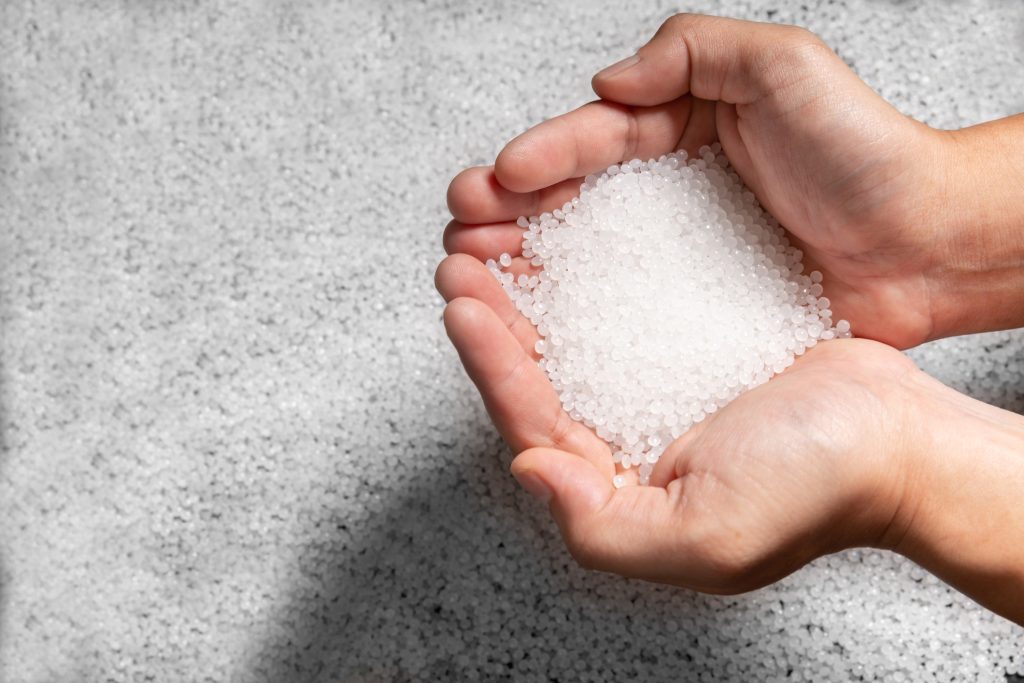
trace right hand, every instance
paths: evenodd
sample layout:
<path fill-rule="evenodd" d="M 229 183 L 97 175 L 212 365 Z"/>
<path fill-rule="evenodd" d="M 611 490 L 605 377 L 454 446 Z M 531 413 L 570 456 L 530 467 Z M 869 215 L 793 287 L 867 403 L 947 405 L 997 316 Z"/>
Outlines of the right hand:
<path fill-rule="evenodd" d="M 786 227 L 804 252 L 807 270 L 821 269 L 836 318 L 848 318 L 855 334 L 905 348 L 947 333 L 935 318 L 935 292 L 942 288 L 949 252 L 936 214 L 947 147 L 941 133 L 902 115 L 867 86 L 817 37 L 801 28 L 694 15 L 677 15 L 668 20 L 636 56 L 598 73 L 592 84 L 602 99 L 540 124 L 507 144 L 492 167 L 470 168 L 452 181 L 448 202 L 455 217 L 446 234 L 446 247 L 482 258 L 520 253 L 520 238 L 512 223 L 518 214 L 549 210 L 576 194 L 582 177 L 623 159 L 656 157 L 683 146 L 693 155 L 700 146 L 719 140 L 734 167 L 763 205 Z"/>

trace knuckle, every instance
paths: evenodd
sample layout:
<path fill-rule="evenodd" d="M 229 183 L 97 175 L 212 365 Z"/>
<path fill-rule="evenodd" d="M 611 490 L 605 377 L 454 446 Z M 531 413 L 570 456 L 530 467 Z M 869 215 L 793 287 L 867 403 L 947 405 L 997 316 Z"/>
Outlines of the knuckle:
<path fill-rule="evenodd" d="M 640 143 L 640 126 L 638 121 L 636 115 L 631 113 L 627 113 L 625 122 L 626 128 L 624 136 L 624 158 L 631 158 L 637 153 Z"/>
<path fill-rule="evenodd" d="M 805 28 L 796 26 L 788 26 L 784 28 L 783 39 L 779 41 L 780 50 L 779 57 L 796 65 L 816 64 L 823 57 L 833 55 L 832 50 L 817 35 Z"/>
<path fill-rule="evenodd" d="M 528 370 L 532 362 L 526 355 L 520 355 L 507 370 L 505 374 L 495 385 L 497 388 L 510 387 L 514 388 L 521 385 L 523 380 L 523 376 Z"/>
<path fill-rule="evenodd" d="M 563 409 L 557 409 L 554 419 L 554 422 L 550 431 L 550 439 L 554 445 L 561 446 L 565 444 L 568 438 L 570 431 L 575 423 L 569 415 Z"/>
<path fill-rule="evenodd" d="M 663 24 L 663 28 L 667 28 L 675 30 L 678 30 L 691 19 L 692 15 L 688 13 L 682 12 L 681 13 L 677 13 L 668 18 Z"/>
<path fill-rule="evenodd" d="M 817 35 L 805 27 L 793 25 L 786 25 L 781 27 L 785 35 L 786 39 L 794 44 L 801 44 L 822 43 Z"/>
<path fill-rule="evenodd" d="M 535 331 L 531 322 L 517 311 L 511 311 L 505 321 L 505 324 L 510 333 L 517 338 L 526 338 L 530 333 Z"/>
<path fill-rule="evenodd" d="M 682 12 L 669 17 L 662 25 L 661 30 L 667 31 L 680 36 L 684 35 L 695 30 L 699 23 L 707 18 L 699 14 Z"/>
<path fill-rule="evenodd" d="M 834 57 L 832 50 L 816 35 L 804 28 L 795 26 L 778 27 L 779 33 L 771 42 L 771 46 L 755 55 L 747 66 L 750 70 L 750 76 L 761 82 L 765 90 L 772 90 L 814 76 L 822 77 L 830 67 L 830 62 Z"/>

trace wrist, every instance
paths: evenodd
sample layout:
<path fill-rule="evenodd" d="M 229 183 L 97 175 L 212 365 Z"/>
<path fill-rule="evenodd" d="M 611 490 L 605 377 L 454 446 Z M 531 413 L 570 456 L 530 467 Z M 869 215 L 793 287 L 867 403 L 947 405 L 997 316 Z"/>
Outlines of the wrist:
<path fill-rule="evenodd" d="M 933 325 L 931 338 L 1024 326 L 1024 162 L 1024 115 L 954 131 L 931 131 L 937 158 L 933 168 L 933 190 L 927 193 L 932 210 L 928 214 L 929 226 L 922 226 L 925 238 L 922 248 L 931 254 L 927 276 Z"/>
<path fill-rule="evenodd" d="M 902 446 L 894 455 L 895 468 L 891 476 L 895 482 L 890 495 L 886 500 L 887 522 L 877 529 L 875 546 L 906 555 L 913 555 L 907 550 L 918 545 L 922 536 L 928 535 L 928 524 L 922 521 L 919 516 L 929 517 L 941 477 L 937 477 L 936 466 L 947 462 L 948 452 L 954 451 L 944 433 L 949 422 L 959 423 L 965 419 L 964 414 L 969 398 L 942 384 L 922 371 L 918 370 L 902 382 L 905 392 L 902 397 L 905 408 L 902 423 Z"/>
<path fill-rule="evenodd" d="M 958 394 L 925 374 L 906 356 L 886 346 L 865 340 L 855 340 L 846 343 L 858 359 L 856 371 L 848 374 L 847 383 L 859 388 L 861 396 L 856 405 L 866 408 L 855 430 L 856 447 L 836 462 L 835 479 L 844 482 L 842 501 L 828 527 L 839 532 L 828 535 L 833 545 L 822 550 L 827 553 L 853 547 L 874 547 L 893 549 L 905 534 L 913 515 L 910 510 L 916 500 L 915 480 L 923 455 L 929 453 L 931 410 L 926 404 L 933 392 L 942 391 Z M 873 358 L 884 361 L 876 367 L 865 360 Z"/>
<path fill-rule="evenodd" d="M 903 451 L 898 495 L 891 500 L 892 519 L 881 530 L 876 545 L 904 555 L 989 608 L 1018 621 L 1024 618 L 1024 508 L 1020 501 L 1020 491 L 1024 490 L 1024 417 L 990 406 L 958 393 L 920 372 L 906 379 L 915 400 L 914 417 L 907 433 L 912 446 Z"/>

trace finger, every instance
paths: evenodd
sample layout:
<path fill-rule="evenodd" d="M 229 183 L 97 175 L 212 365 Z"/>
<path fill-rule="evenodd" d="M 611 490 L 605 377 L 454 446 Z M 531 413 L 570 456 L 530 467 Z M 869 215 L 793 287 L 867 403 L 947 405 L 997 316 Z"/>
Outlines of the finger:
<path fill-rule="evenodd" d="M 559 208 L 579 194 L 582 178 L 558 178 L 562 182 L 533 187 L 531 192 L 514 192 L 498 183 L 493 166 L 468 168 L 454 178 L 448 189 L 447 200 L 449 209 L 455 219 L 464 224 L 478 224 L 514 221 L 520 216 L 532 216 Z"/>
<path fill-rule="evenodd" d="M 470 255 L 482 261 L 489 259 L 497 260 L 503 252 L 513 256 L 518 256 L 522 253 L 523 228 L 512 222 L 478 225 L 468 225 L 452 220 L 446 227 L 443 237 L 443 242 L 446 253 L 451 254 L 460 253 Z"/>
<path fill-rule="evenodd" d="M 692 105 L 690 115 L 686 127 L 676 149 L 684 149 L 690 158 L 696 158 L 701 147 L 716 142 L 718 138 L 716 127 L 716 102 L 696 98 L 692 98 Z"/>
<path fill-rule="evenodd" d="M 615 490 L 609 477 L 586 460 L 571 453 L 549 448 L 532 448 L 521 453 L 512 461 L 511 472 L 528 490 L 549 502 L 556 520 L 563 529 L 573 528 L 580 521 L 595 517 L 613 496 Z"/>
<path fill-rule="evenodd" d="M 746 144 L 744 142 L 739 131 L 739 120 L 735 105 L 722 102 L 717 102 L 715 109 L 715 127 L 717 136 L 724 149 L 728 150 L 729 156 L 729 162 L 756 196 L 763 206 L 771 208 L 767 197 L 763 191 L 763 184 L 760 177 L 755 171 L 755 167 Z"/>
<path fill-rule="evenodd" d="M 699 561 L 694 553 L 687 553 L 684 543 L 688 532 L 688 520 L 679 514 L 678 499 L 666 489 L 647 486 L 634 486 L 617 489 L 588 462 L 569 453 L 548 448 L 535 448 L 522 453 L 512 462 L 512 472 L 525 488 L 548 500 L 552 514 L 572 555 L 584 567 L 660 582 L 688 585 L 693 567 Z"/>
<path fill-rule="evenodd" d="M 671 101 L 687 93 L 708 100 L 722 100 L 735 104 L 749 104 L 794 78 L 794 65 L 800 62 L 802 52 L 808 47 L 821 48 L 824 44 L 809 32 L 796 27 L 690 14 L 679 14 L 666 21 L 651 40 L 634 55 L 598 73 L 593 80 L 593 89 L 601 98 L 630 105 L 649 106 Z"/>
<path fill-rule="evenodd" d="M 681 436 L 670 444 L 654 466 L 649 482 L 651 486 L 666 488 L 671 481 L 684 477 L 688 473 L 693 451 L 692 447 L 697 438 L 711 420 L 705 420 L 694 425 Z"/>
<path fill-rule="evenodd" d="M 611 164 L 638 157 L 645 159 L 673 151 L 684 129 L 690 106 L 690 98 L 681 99 L 647 108 L 630 107 L 603 101 L 591 102 L 576 110 L 541 123 L 513 140 L 499 154 L 493 170 L 501 185 L 517 192 L 525 193 L 574 177 L 580 177 L 605 169 Z"/>
<path fill-rule="evenodd" d="M 535 327 L 522 315 L 494 277 L 482 263 L 474 258 L 463 254 L 448 256 L 440 265 L 435 273 L 435 285 L 447 302 L 462 297 L 470 297 L 487 305 L 517 341 L 524 352 L 534 359 L 539 358 L 535 350 L 535 344 L 540 338 Z"/>
<path fill-rule="evenodd" d="M 460 297 L 452 300 L 445 309 L 444 320 L 448 335 L 455 346 L 469 376 L 480 392 L 486 407 L 497 428 L 514 451 L 521 451 L 535 447 L 550 447 L 577 453 L 606 468 L 610 483 L 612 468 L 611 456 L 606 444 L 582 424 L 571 419 L 562 409 L 560 399 L 541 368 L 525 353 L 520 343 L 490 307 L 477 299 Z"/>

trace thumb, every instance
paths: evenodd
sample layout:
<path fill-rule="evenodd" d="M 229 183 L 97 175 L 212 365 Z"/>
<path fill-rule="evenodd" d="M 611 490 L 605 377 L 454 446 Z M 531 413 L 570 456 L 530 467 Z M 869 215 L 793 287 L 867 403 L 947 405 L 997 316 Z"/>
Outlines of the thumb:
<path fill-rule="evenodd" d="M 547 502 L 571 554 L 580 566 L 659 582 L 690 585 L 689 575 L 700 562 L 700 555 L 689 549 L 686 542 L 689 536 L 686 523 L 674 513 L 681 511 L 664 488 L 632 485 L 616 490 L 609 477 L 584 458 L 562 451 L 546 448 L 534 448 L 521 453 L 512 464 L 512 473 L 527 490 Z"/>
<path fill-rule="evenodd" d="M 700 98 L 738 104 L 751 103 L 794 76 L 793 71 L 809 45 L 824 46 L 813 34 L 797 27 L 690 14 L 678 14 L 667 20 L 651 40 L 634 55 L 601 71 L 593 79 L 594 90 L 602 98 L 623 104 L 649 106 L 673 100 L 688 93 Z"/>
<path fill-rule="evenodd" d="M 531 448 L 517 456 L 511 466 L 512 473 L 522 487 L 539 499 L 550 505 L 552 512 L 563 529 L 574 520 L 592 517 L 608 502 L 614 492 L 614 487 L 608 476 L 602 473 L 589 461 L 579 456 L 560 450 L 548 448 Z"/>

